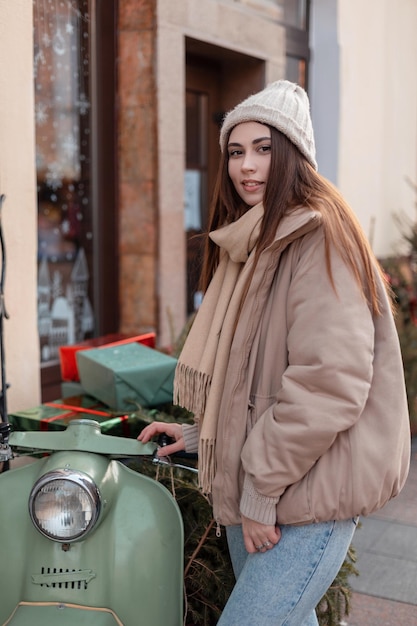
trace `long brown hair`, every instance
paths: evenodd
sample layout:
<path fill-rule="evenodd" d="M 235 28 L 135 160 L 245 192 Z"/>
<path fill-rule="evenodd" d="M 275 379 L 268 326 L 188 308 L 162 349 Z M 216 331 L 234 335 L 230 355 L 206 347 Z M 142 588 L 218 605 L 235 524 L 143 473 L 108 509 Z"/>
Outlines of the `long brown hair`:
<path fill-rule="evenodd" d="M 330 280 L 334 288 L 331 269 L 330 249 L 333 245 L 352 272 L 373 313 L 380 314 L 380 305 L 377 292 L 376 271 L 383 275 L 360 225 L 352 210 L 332 183 L 315 171 L 298 149 L 286 136 L 271 126 L 271 165 L 263 199 L 264 213 L 255 254 L 254 272 L 258 258 L 264 249 L 273 241 L 279 224 L 284 215 L 296 207 L 302 205 L 320 212 L 322 216 L 325 239 L 325 251 L 327 268 Z M 237 219 L 250 208 L 242 202 L 229 178 L 228 171 L 228 154 L 226 150 L 222 153 L 210 211 L 201 279 L 201 290 L 206 290 L 219 261 L 219 249 L 208 236 L 209 232 Z"/>

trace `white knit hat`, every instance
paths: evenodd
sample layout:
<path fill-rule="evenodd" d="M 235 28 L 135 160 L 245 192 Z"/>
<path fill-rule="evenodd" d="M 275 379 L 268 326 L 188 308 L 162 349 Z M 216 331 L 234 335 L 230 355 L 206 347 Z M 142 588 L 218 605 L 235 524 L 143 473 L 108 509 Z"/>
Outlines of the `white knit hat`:
<path fill-rule="evenodd" d="M 315 157 L 315 145 L 308 97 L 303 88 L 296 84 L 285 80 L 280 80 L 270 84 L 260 92 L 250 96 L 238 105 L 225 116 L 220 133 L 220 145 L 222 152 L 226 149 L 226 140 L 231 129 L 240 123 L 253 121 L 269 125 L 277 129 L 287 136 L 298 148 L 313 167 L 317 170 L 317 163 Z"/>

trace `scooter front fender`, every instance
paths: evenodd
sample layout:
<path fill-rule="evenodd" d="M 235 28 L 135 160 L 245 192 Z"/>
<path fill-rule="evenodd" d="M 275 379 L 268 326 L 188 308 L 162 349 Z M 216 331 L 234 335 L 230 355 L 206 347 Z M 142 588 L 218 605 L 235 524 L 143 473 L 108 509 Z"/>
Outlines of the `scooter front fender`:
<path fill-rule="evenodd" d="M 36 617 L 40 610 L 39 604 L 55 606 L 44 610 L 55 617 L 50 624 L 66 626 L 67 607 L 84 607 L 85 613 L 71 623 L 113 625 L 109 615 L 103 615 L 99 610 L 92 614 L 86 609 L 109 609 L 124 626 L 180 626 L 182 622 L 183 582 L 183 536 L 182 519 L 176 502 L 169 492 L 159 483 L 127 468 L 119 462 L 98 457 L 98 465 L 107 462 L 105 480 L 112 483 L 103 490 L 109 495 L 106 504 L 106 513 L 100 524 L 83 540 L 66 545 L 51 540 L 40 534 L 31 522 L 28 510 L 29 495 L 35 480 L 49 469 L 68 464 L 74 468 L 82 463 L 83 453 L 59 452 L 26 466 L 0 474 L 0 527 L 3 532 L 0 543 L 0 566 L 8 575 L 2 577 L 0 588 L 0 624 L 20 625 L 31 612 L 30 625 L 34 626 Z M 91 454 L 86 454 L 83 471 L 92 463 Z M 16 609 L 12 622 L 8 621 Z M 41 622 L 48 625 L 49 619 Z"/>

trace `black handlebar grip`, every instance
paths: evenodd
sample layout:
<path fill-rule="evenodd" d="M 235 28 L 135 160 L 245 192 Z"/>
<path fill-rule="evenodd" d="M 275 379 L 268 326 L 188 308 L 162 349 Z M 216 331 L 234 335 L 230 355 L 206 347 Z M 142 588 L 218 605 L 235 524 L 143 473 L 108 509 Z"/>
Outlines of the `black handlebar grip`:
<path fill-rule="evenodd" d="M 165 433 L 161 433 L 158 438 L 157 441 L 157 442 L 160 447 L 164 447 L 171 444 L 175 442 L 175 439 L 174 439 L 170 437 Z"/>

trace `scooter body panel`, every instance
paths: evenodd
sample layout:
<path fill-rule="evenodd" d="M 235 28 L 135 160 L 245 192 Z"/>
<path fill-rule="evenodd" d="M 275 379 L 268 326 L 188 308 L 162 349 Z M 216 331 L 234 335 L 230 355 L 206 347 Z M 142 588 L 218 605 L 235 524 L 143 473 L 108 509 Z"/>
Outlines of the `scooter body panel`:
<path fill-rule="evenodd" d="M 169 492 L 157 482 L 127 468 L 121 463 L 99 455 L 80 452 L 57 452 L 32 464 L 0 474 L 0 527 L 3 531 L 3 539 L 0 543 L 0 567 L 8 576 L 3 576 L 0 588 L 0 623 L 22 624 L 13 620 L 23 614 L 19 609 L 11 622 L 7 621 L 20 602 L 45 603 L 57 603 L 111 609 L 124 626 L 137 626 L 142 623 L 148 626 L 180 626 L 182 622 L 183 582 L 183 532 L 181 515 L 176 502 Z M 28 512 L 29 495 L 35 481 L 48 471 L 65 467 L 85 472 L 95 481 L 102 495 L 103 506 L 97 526 L 83 539 L 70 543 L 69 547 L 43 536 L 33 525 Z M 69 615 L 64 610 L 49 613 L 55 617 L 41 623 L 66 624 L 70 622 L 59 620 L 59 616 Z M 86 623 L 101 624 L 100 620 Z M 30 618 L 30 625 L 37 623 Z M 24 613 L 31 612 L 26 606 Z"/>

